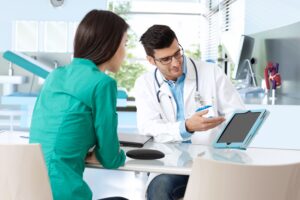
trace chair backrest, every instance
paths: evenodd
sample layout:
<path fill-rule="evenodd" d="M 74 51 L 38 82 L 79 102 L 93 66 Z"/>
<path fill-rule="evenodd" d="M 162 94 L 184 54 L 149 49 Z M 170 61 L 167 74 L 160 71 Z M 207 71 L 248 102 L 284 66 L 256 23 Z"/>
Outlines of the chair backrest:
<path fill-rule="evenodd" d="M 210 160 L 199 157 L 194 160 L 192 171 L 190 176 L 185 194 L 184 200 L 300 200 L 300 163 L 281 165 L 257 165 L 235 164 L 233 163 Z"/>
<path fill-rule="evenodd" d="M 52 200 L 52 194 L 48 175 L 41 148 L 40 144 L 0 144 L 0 199 L 11 200 Z"/>

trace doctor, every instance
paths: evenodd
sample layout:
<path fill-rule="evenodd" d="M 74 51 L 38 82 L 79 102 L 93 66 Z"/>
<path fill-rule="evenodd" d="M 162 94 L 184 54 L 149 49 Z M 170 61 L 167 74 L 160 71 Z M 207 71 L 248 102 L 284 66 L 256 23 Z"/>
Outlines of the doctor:
<path fill-rule="evenodd" d="M 146 52 L 148 61 L 157 68 L 138 78 L 135 84 L 135 96 L 137 111 L 137 123 L 140 133 L 153 136 L 156 142 L 191 142 L 197 144 L 210 144 L 214 137 L 219 125 L 234 111 L 240 109 L 244 109 L 243 103 L 239 95 L 225 74 L 215 65 L 193 60 L 184 55 L 184 51 L 179 42 L 174 32 L 168 26 L 162 25 L 153 25 L 142 35 L 140 40 Z M 147 190 L 147 199 L 177 199 L 183 197 L 186 186 L 188 180 L 188 176 L 173 175 L 159 175 L 152 180 Z"/>

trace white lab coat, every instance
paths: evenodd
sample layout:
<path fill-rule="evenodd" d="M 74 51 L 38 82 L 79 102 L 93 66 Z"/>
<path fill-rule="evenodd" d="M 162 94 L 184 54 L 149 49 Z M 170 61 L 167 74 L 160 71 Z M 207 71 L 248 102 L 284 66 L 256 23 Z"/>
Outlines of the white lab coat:
<path fill-rule="evenodd" d="M 153 136 L 156 142 L 178 142 L 183 140 L 180 134 L 180 122 L 176 122 L 176 104 L 168 85 L 169 84 L 164 83 L 162 75 L 158 69 L 157 74 L 157 78 L 162 87 L 160 87 L 161 93 L 168 94 L 161 96 L 161 103 L 158 103 L 157 96 L 158 87 L 155 81 L 154 70 L 146 73 L 137 79 L 134 90 L 135 94 L 135 99 L 137 110 L 137 124 L 139 131 L 141 134 Z M 201 97 L 208 99 L 214 99 L 213 104 L 213 112 L 215 116 L 223 115 L 228 118 L 234 110 L 246 109 L 239 95 L 228 78 L 217 65 L 201 62 L 195 62 L 197 67 L 198 75 L 198 86 Z M 184 114 L 186 119 L 193 114 L 199 105 L 195 102 L 196 80 L 196 74 L 192 62 L 187 58 L 187 73 L 184 82 Z M 218 127 L 208 131 L 196 132 L 191 137 L 192 143 L 197 144 L 210 144 L 214 138 L 216 133 L 220 127 Z M 173 97 L 170 99 L 167 97 L 169 96 Z"/>

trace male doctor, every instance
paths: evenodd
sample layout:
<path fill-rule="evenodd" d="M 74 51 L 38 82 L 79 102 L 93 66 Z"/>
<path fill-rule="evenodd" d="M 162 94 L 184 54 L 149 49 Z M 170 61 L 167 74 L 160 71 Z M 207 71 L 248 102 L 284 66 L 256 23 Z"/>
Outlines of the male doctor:
<path fill-rule="evenodd" d="M 197 144 L 211 144 L 219 125 L 234 111 L 240 109 L 244 109 L 243 103 L 239 95 L 225 74 L 214 64 L 210 64 L 203 62 L 197 62 L 185 56 L 184 51 L 179 42 L 174 32 L 168 26 L 162 25 L 153 25 L 142 35 L 140 40 L 146 52 L 148 61 L 156 67 L 153 71 L 147 72 L 137 79 L 135 86 L 135 98 L 137 110 L 137 123 L 140 133 L 153 136 L 156 142 L 191 142 Z M 188 176 L 162 174 L 154 178 L 149 185 L 147 191 L 147 199 L 152 200 L 162 199 L 165 200 L 183 198 L 188 179 Z"/>

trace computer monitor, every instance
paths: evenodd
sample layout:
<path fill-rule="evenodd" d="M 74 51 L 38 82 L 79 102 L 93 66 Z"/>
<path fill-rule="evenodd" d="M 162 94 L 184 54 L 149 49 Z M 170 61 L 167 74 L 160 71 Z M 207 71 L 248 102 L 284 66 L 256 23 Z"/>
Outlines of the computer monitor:
<path fill-rule="evenodd" d="M 255 39 L 251 37 L 246 35 L 242 35 L 240 41 L 240 43 L 237 56 L 236 58 L 235 65 L 233 73 L 233 78 L 236 80 L 244 80 L 250 77 L 247 76 L 251 76 L 254 86 L 256 86 L 255 80 L 251 64 L 250 60 L 251 60 L 254 44 Z"/>
<path fill-rule="evenodd" d="M 264 90 L 260 87 L 257 86 L 256 80 L 250 60 L 251 60 L 254 44 L 255 39 L 251 37 L 246 35 L 242 35 L 240 41 L 239 47 L 236 59 L 235 66 L 233 73 L 233 78 L 236 80 L 242 80 L 242 82 L 237 82 L 236 87 L 238 90 L 241 96 L 246 98 L 249 97 L 263 97 L 264 95 Z"/>

